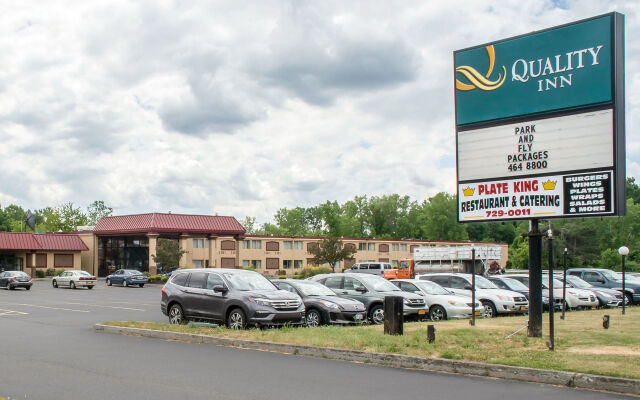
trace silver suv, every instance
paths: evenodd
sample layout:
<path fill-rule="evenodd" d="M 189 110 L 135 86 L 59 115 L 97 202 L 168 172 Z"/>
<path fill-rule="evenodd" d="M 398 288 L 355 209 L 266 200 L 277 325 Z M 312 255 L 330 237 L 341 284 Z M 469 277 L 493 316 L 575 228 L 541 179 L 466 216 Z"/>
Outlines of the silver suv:
<path fill-rule="evenodd" d="M 376 275 L 384 277 L 384 271 L 393 269 L 391 263 L 381 262 L 360 262 L 353 265 L 350 270 L 344 272 L 359 273 L 364 273 Z"/>
<path fill-rule="evenodd" d="M 190 319 L 204 320 L 223 323 L 232 329 L 243 329 L 249 326 L 272 326 L 288 324 L 297 325 L 303 324 L 305 320 L 305 308 L 301 298 L 296 294 L 279 289 L 270 281 L 258 273 L 251 271 L 232 269 L 186 269 L 176 271 L 162 289 L 161 309 L 172 324 L 181 324 Z"/>

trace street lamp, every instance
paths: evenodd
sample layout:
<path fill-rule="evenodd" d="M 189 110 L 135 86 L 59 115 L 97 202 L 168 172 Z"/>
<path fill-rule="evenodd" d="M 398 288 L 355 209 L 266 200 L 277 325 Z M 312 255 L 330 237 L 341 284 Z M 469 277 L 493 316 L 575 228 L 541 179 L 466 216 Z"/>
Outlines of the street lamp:
<path fill-rule="evenodd" d="M 625 256 L 629 254 L 629 249 L 625 246 L 621 246 L 618 250 L 618 251 L 622 258 L 622 295 L 623 293 L 622 300 L 622 313 L 624 316 L 625 312 L 626 297 L 625 290 Z"/>

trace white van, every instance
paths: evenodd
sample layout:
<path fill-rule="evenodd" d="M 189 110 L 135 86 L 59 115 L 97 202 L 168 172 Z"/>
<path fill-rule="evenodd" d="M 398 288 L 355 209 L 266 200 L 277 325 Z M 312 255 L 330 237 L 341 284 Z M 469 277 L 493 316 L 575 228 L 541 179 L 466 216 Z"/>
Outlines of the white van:
<path fill-rule="evenodd" d="M 384 271 L 393 269 L 391 263 L 381 262 L 360 262 L 355 264 L 354 264 L 349 272 L 360 273 L 366 273 L 380 276 L 384 278 Z"/>

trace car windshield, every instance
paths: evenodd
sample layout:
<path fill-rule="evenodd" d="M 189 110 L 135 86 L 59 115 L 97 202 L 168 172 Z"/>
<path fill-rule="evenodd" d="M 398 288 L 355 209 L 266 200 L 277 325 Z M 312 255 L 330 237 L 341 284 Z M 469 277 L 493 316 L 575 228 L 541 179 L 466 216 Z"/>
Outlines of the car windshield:
<path fill-rule="evenodd" d="M 612 271 L 606 270 L 601 270 L 598 272 L 602 273 L 603 276 L 609 280 L 614 280 L 618 281 L 623 279 L 622 278 L 618 273 Z"/>
<path fill-rule="evenodd" d="M 310 281 L 301 281 L 297 282 L 293 285 L 305 295 L 308 296 L 338 296 L 332 290 L 325 286 L 319 283 Z"/>
<path fill-rule="evenodd" d="M 368 287 L 374 291 L 402 291 L 394 285 L 388 281 L 386 279 L 374 276 L 361 276 L 357 277 Z"/>
<path fill-rule="evenodd" d="M 563 286 L 563 282 L 559 280 L 554 278 L 553 280 L 553 284 L 555 288 L 562 288 Z M 548 288 L 549 282 L 549 281 L 548 277 L 543 277 L 542 283 L 544 288 Z"/>
<path fill-rule="evenodd" d="M 570 276 L 570 275 L 566 277 L 568 282 L 573 286 L 577 288 L 584 289 L 593 288 L 593 285 L 592 285 L 587 282 L 576 276 Z"/>
<path fill-rule="evenodd" d="M 450 295 L 451 293 L 436 283 L 434 282 L 428 281 L 422 280 L 424 281 L 415 282 L 416 285 L 426 293 L 432 295 Z"/>
<path fill-rule="evenodd" d="M 528 290 L 528 287 L 521 282 L 517 280 L 510 278 L 502 278 L 502 280 L 511 290 L 520 291 L 524 291 Z"/>
<path fill-rule="evenodd" d="M 499 289 L 497 286 L 485 278 L 480 276 L 476 276 L 476 287 L 480 289 Z"/>
<path fill-rule="evenodd" d="M 262 290 L 273 291 L 278 290 L 267 278 L 257 273 L 248 272 L 244 273 L 225 273 L 223 274 L 233 288 L 241 291 Z"/>

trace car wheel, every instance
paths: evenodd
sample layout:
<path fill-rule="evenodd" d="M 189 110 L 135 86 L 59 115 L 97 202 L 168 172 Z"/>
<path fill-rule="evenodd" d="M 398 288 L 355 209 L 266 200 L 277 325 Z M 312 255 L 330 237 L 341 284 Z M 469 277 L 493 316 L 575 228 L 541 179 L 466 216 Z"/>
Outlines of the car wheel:
<path fill-rule="evenodd" d="M 28 286 L 24 288 L 27 290 L 30 290 L 31 286 Z"/>
<path fill-rule="evenodd" d="M 570 311 L 571 309 L 571 308 L 568 302 L 566 300 L 564 304 L 565 310 L 566 311 Z"/>
<path fill-rule="evenodd" d="M 173 304 L 170 308 L 169 312 L 169 316 L 170 324 L 173 324 L 178 325 L 183 324 L 187 322 L 187 320 L 184 316 L 183 310 L 182 307 L 178 304 Z"/>
<path fill-rule="evenodd" d="M 8 290 L 13 290 L 16 288 L 14 286 L 10 285 L 6 286 L 10 289 Z"/>
<path fill-rule="evenodd" d="M 106 278 L 106 282 L 108 286 L 112 286 L 112 284 L 111 280 L 107 279 Z"/>
<path fill-rule="evenodd" d="M 123 288 L 124 287 L 128 287 L 129 285 L 127 281 L 126 280 L 125 278 L 122 283 Z"/>
<path fill-rule="evenodd" d="M 482 303 L 484 307 L 484 314 L 486 318 L 493 318 L 497 316 L 497 311 L 495 305 L 490 301 L 488 301 L 484 300 L 486 301 L 482 301 Z"/>
<path fill-rule="evenodd" d="M 429 311 L 429 315 L 432 321 L 435 321 L 446 320 L 447 318 L 446 310 L 441 306 L 439 305 L 433 305 Z"/>
<path fill-rule="evenodd" d="M 58 288 L 58 284 L 56 280 L 53 280 L 52 283 L 53 288 Z"/>
<path fill-rule="evenodd" d="M 243 311 L 239 308 L 234 308 L 229 314 L 227 321 L 227 328 L 237 330 L 245 329 L 247 324 L 246 317 Z"/>
<path fill-rule="evenodd" d="M 76 286 L 74 282 L 72 280 L 70 283 L 70 288 L 72 289 L 76 289 Z"/>
<path fill-rule="evenodd" d="M 314 310 L 316 309 L 311 309 L 306 313 L 305 320 L 307 326 L 312 327 L 316 327 L 322 324 L 322 318 L 319 312 L 320 311 Z"/>
<path fill-rule="evenodd" d="M 88 288 L 89 290 L 93 288 L 93 286 L 87 286 L 87 290 Z"/>
<path fill-rule="evenodd" d="M 377 325 L 384 323 L 384 311 L 382 305 L 376 305 L 370 310 L 370 314 L 369 318 L 373 324 L 379 324 Z"/>
<path fill-rule="evenodd" d="M 633 303 L 633 298 L 631 294 L 629 293 L 625 293 L 624 295 L 626 303 L 627 304 L 632 305 Z"/>
<path fill-rule="evenodd" d="M 144 284 L 139 284 L 139 287 L 142 287 L 140 288 L 144 287 Z"/>

